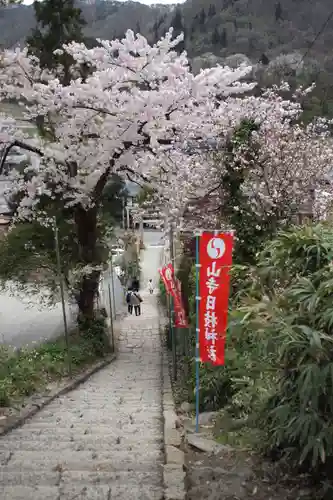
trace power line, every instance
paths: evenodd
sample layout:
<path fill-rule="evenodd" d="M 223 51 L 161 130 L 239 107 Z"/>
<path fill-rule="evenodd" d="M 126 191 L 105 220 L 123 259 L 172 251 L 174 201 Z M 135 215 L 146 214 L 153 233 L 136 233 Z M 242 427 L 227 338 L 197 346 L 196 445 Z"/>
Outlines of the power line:
<path fill-rule="evenodd" d="M 302 63 L 309 53 L 313 47 L 316 42 L 322 34 L 333 17 L 333 10 L 332 10 L 328 17 L 310 44 L 304 55 L 299 63 L 299 65 L 302 64 Z"/>

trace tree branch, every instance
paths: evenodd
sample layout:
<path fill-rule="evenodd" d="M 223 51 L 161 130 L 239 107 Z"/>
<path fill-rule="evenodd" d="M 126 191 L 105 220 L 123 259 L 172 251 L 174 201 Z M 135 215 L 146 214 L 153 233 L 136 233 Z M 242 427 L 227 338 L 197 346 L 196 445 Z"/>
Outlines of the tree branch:
<path fill-rule="evenodd" d="M 18 147 L 25 150 L 35 153 L 42 157 L 44 156 L 44 153 L 39 149 L 29 145 L 20 141 L 15 140 L 5 148 L 3 155 L 1 159 L 0 168 L 0 175 L 1 175 L 7 158 L 10 151 L 13 147 Z"/>

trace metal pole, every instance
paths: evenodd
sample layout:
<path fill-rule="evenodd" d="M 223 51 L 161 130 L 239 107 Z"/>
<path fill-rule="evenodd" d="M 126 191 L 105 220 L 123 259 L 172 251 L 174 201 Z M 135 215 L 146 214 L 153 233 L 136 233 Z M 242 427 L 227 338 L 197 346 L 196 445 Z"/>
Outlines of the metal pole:
<path fill-rule="evenodd" d="M 200 362 L 199 353 L 200 355 L 199 346 L 199 338 L 200 340 L 199 333 L 199 299 L 200 301 L 199 292 L 199 237 L 197 234 L 196 239 L 196 350 L 195 354 L 196 372 L 196 392 L 195 390 L 196 398 L 196 432 L 199 433 L 199 399 L 200 377 Z"/>
<path fill-rule="evenodd" d="M 129 212 L 129 208 L 127 205 L 126 207 L 127 223 L 127 229 L 131 228 L 130 227 L 130 219 Z"/>
<path fill-rule="evenodd" d="M 123 196 L 122 201 L 122 226 L 125 231 L 125 199 Z"/>
<path fill-rule="evenodd" d="M 174 325 L 174 308 L 173 299 L 174 298 L 170 297 L 170 307 L 171 329 L 172 348 L 173 368 L 173 374 L 174 380 L 177 380 L 177 363 L 176 340 L 176 333 Z M 170 255 L 171 261 L 174 267 L 174 262 L 173 239 L 173 229 L 171 225 L 169 235 Z"/>
<path fill-rule="evenodd" d="M 67 321 L 65 303 L 64 289 L 62 273 L 61 266 L 60 254 L 59 243 L 58 229 L 57 225 L 56 218 L 54 218 L 54 231 L 55 247 L 57 263 L 57 269 L 60 287 L 61 298 L 62 306 L 63 317 L 65 336 L 66 345 L 69 376 L 72 377 L 72 368 L 71 363 L 70 348 L 68 328 Z"/>
<path fill-rule="evenodd" d="M 110 318 L 110 325 L 111 333 L 112 345 L 112 349 L 113 353 L 115 351 L 114 334 L 113 314 L 112 308 L 111 293 L 111 288 L 109 282 L 108 284 L 108 294 L 109 300 Z"/>
<path fill-rule="evenodd" d="M 110 268 L 110 273 L 112 288 L 113 307 L 114 311 L 114 318 L 116 318 L 116 309 L 115 292 L 114 279 L 113 264 L 112 259 L 112 255 L 111 253 Z"/>
<path fill-rule="evenodd" d="M 171 298 L 167 293 L 167 300 L 169 315 L 169 349 L 171 345 L 171 350 L 172 348 L 172 337 L 173 339 L 172 332 L 172 317 L 171 310 L 172 312 L 171 305 Z M 173 361 L 173 358 L 172 359 Z"/>
<path fill-rule="evenodd" d="M 143 245 L 144 234 L 143 221 L 142 219 L 140 222 L 140 247 L 141 245 L 141 241 Z"/>

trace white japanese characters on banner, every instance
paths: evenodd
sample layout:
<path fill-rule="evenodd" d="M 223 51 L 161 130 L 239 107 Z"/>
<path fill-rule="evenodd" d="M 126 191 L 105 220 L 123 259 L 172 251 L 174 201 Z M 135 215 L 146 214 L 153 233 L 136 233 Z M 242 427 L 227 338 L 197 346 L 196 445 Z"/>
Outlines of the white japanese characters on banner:
<path fill-rule="evenodd" d="M 209 362 L 215 365 L 224 365 L 225 338 L 227 323 L 228 309 L 229 287 L 230 278 L 229 273 L 232 262 L 233 235 L 230 233 L 222 233 L 215 235 L 209 232 L 204 232 L 200 238 L 199 252 L 200 268 L 199 290 L 200 294 L 199 317 L 199 346 L 200 358 L 202 362 Z"/>

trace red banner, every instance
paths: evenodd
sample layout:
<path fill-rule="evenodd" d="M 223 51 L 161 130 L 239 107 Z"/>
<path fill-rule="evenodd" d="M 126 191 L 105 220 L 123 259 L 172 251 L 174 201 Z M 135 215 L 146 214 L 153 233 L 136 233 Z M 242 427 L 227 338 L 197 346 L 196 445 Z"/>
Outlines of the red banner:
<path fill-rule="evenodd" d="M 216 234 L 212 232 L 204 232 L 200 237 L 199 246 L 199 262 L 200 266 L 199 283 L 199 344 L 200 358 L 202 362 L 209 362 L 214 365 L 224 365 L 225 357 L 225 346 L 228 311 L 229 292 L 230 282 L 230 270 L 232 263 L 233 237 L 232 233 L 222 233 Z"/>
<path fill-rule="evenodd" d="M 173 297 L 174 301 L 175 323 L 175 327 L 180 328 L 187 328 L 188 326 L 185 311 L 183 305 L 181 293 L 181 284 L 174 274 L 174 270 L 172 264 L 168 264 L 168 265 L 158 270 L 162 279 L 167 292 L 169 294 Z"/>
<path fill-rule="evenodd" d="M 180 282 L 176 277 L 175 280 L 177 296 L 174 301 L 175 317 L 175 327 L 180 328 L 188 328 L 188 323 L 186 317 L 185 310 L 183 304 L 181 292 L 181 284 Z"/>
<path fill-rule="evenodd" d="M 173 296 L 177 296 L 176 290 L 176 286 L 174 276 L 174 270 L 172 264 L 168 264 L 168 265 L 161 268 L 159 270 L 162 280 L 166 289 L 167 293 Z"/>

